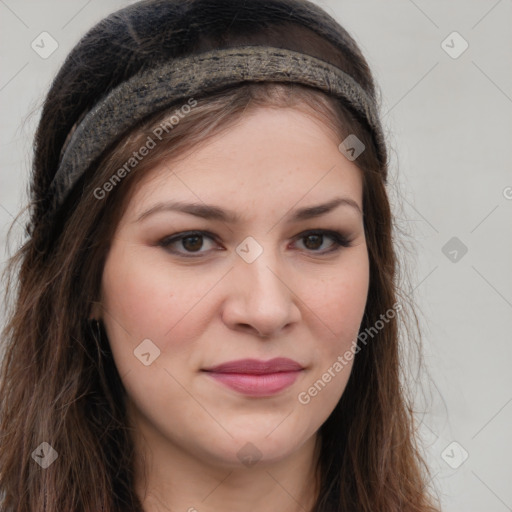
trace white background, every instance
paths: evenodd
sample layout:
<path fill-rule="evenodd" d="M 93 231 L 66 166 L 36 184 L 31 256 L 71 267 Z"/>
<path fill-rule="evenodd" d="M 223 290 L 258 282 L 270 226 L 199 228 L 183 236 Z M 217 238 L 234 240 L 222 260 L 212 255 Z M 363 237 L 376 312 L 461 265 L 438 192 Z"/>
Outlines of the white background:
<path fill-rule="evenodd" d="M 512 428 L 512 288 L 510 266 L 512 259 L 512 151 L 512 4 L 511 0 L 453 1 L 397 0 L 317 1 L 354 36 L 370 64 L 382 95 L 383 122 L 391 148 L 392 163 L 390 185 L 390 197 L 400 196 L 394 207 L 402 225 L 409 229 L 415 248 L 411 289 L 421 312 L 427 368 L 433 381 L 428 385 L 429 400 L 418 405 L 427 455 L 446 512 L 512 512 Z M 116 0 L 19 0 L 0 0 L 0 87 L 1 117 L 0 212 L 1 262 L 7 259 L 5 236 L 13 218 L 26 203 L 32 137 L 40 112 L 40 107 L 51 80 L 72 47 L 92 25 L 111 12 L 131 2 Z M 31 43 L 45 30 L 59 43 L 56 51 L 44 60 L 31 47 Z M 456 30 L 470 46 L 455 59 L 442 48 L 442 42 Z M 449 259 L 441 249 L 454 236 L 467 247 L 467 253 L 448 247 Z M 451 35 L 446 42 L 454 53 L 462 50 L 464 42 Z M 12 246 L 22 237 L 24 221 L 16 223 Z M 457 469 L 448 466 L 460 463 L 460 446 L 470 455 Z"/>

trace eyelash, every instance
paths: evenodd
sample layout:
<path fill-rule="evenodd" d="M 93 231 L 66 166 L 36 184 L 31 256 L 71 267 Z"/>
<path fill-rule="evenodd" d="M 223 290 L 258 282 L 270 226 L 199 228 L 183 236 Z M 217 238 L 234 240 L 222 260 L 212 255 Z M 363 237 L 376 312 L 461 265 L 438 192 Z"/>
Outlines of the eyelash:
<path fill-rule="evenodd" d="M 174 254 L 187 258 L 199 258 L 205 252 L 198 252 L 200 251 L 185 253 L 169 249 L 170 245 L 188 238 L 199 236 L 209 238 L 214 241 L 217 241 L 217 237 L 214 234 L 207 231 L 187 231 L 168 236 L 157 243 L 166 250 Z M 334 248 L 328 250 L 320 251 L 311 250 L 307 251 L 314 254 L 323 255 L 330 254 L 339 251 L 343 247 L 349 247 L 353 244 L 347 238 L 339 232 L 331 230 L 319 229 L 302 232 L 294 238 L 298 240 L 306 238 L 309 236 L 314 235 L 328 236 L 334 241 Z"/>

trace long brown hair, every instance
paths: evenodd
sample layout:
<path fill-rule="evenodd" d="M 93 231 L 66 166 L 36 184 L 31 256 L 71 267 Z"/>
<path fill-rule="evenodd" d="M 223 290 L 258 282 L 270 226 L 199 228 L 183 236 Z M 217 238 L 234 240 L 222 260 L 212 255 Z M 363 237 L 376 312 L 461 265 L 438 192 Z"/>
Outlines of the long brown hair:
<path fill-rule="evenodd" d="M 120 41 L 110 23 L 104 23 L 76 47 L 57 76 L 46 99 L 36 135 L 31 191 L 31 219 L 27 226 L 28 239 L 10 260 L 6 275 L 6 304 L 11 305 L 2 337 L 4 352 L 0 377 L 0 510 L 7 512 L 37 511 L 54 512 L 142 512 L 142 506 L 134 490 L 134 450 L 125 410 L 125 390 L 115 365 L 104 330 L 95 337 L 88 320 L 92 304 L 99 301 L 102 271 L 112 236 L 138 181 L 161 160 L 177 158 L 238 121 L 245 111 L 263 106 L 300 108 L 331 126 L 342 139 L 354 133 L 367 147 L 355 162 L 362 172 L 364 222 L 370 265 L 370 285 L 361 330 L 370 329 L 399 302 L 401 313 L 388 319 L 385 326 L 356 355 L 348 384 L 334 411 L 320 429 L 321 451 L 318 472 L 321 489 L 313 512 L 355 511 L 362 512 L 432 512 L 437 510 L 428 488 L 428 469 L 419 450 L 411 400 L 401 379 L 400 340 L 419 346 L 419 339 L 400 335 L 414 332 L 415 314 L 410 298 L 400 292 L 393 219 L 386 189 L 387 169 L 379 163 L 368 126 L 351 110 L 334 99 L 305 86 L 262 83 L 247 83 L 195 99 L 195 107 L 166 133 L 153 150 L 100 200 L 94 192 L 104 185 L 161 122 L 182 105 L 178 104 L 145 120 L 119 139 L 74 189 L 62 213 L 52 224 L 45 222 L 46 192 L 57 166 L 62 145 L 74 122 L 96 102 L 100 91 L 111 89 L 126 76 L 126 71 L 163 44 L 158 30 L 137 33 Z M 305 27 L 286 26 L 287 8 L 308 3 L 297 0 L 257 1 L 259 9 L 282 7 L 283 19 L 274 25 L 255 24 L 253 30 L 242 34 L 235 23 L 221 35 L 223 43 L 258 42 L 302 45 L 304 51 L 338 64 L 358 79 L 370 95 L 377 95 L 370 71 L 351 36 L 346 35 L 346 54 Z M 58 453 L 58 459 L 45 470 L 33 461 L 32 452 L 45 441 Z M 218 46 L 219 38 L 202 33 L 198 43 L 204 50 Z M 111 50 L 117 43 L 126 53 L 118 63 Z M 130 25 L 120 15 L 115 22 L 121 26 Z M 87 72 L 94 85 L 82 81 Z M 146 6 L 166 3 L 149 1 Z"/>

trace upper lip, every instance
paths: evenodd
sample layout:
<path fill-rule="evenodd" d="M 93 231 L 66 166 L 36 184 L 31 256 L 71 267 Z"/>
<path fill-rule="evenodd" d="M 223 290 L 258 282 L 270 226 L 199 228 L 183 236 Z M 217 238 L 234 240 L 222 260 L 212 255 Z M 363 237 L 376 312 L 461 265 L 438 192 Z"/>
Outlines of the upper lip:
<path fill-rule="evenodd" d="M 254 374 L 257 375 L 291 371 L 298 371 L 303 369 L 303 366 L 291 359 L 280 357 L 266 361 L 254 359 L 244 359 L 226 362 L 203 370 L 211 372 L 222 373 Z"/>

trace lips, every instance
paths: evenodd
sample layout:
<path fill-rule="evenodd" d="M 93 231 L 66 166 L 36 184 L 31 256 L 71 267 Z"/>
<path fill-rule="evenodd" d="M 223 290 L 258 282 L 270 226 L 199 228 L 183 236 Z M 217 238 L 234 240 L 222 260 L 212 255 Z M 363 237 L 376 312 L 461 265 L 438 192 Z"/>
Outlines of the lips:
<path fill-rule="evenodd" d="M 253 359 L 246 359 L 228 362 L 209 368 L 202 370 L 210 377 L 228 387 L 240 393 L 251 396 L 256 396 L 260 397 L 271 396 L 279 392 L 292 385 L 304 369 L 298 362 L 287 358 L 276 358 L 268 361 L 264 361 Z"/>
<path fill-rule="evenodd" d="M 224 363 L 205 370 L 203 371 L 207 371 L 219 373 L 237 373 L 259 375 L 274 373 L 294 371 L 302 370 L 303 368 L 299 363 L 291 359 L 285 358 L 275 358 L 268 361 L 264 361 L 253 359 L 246 359 L 233 361 Z"/>

